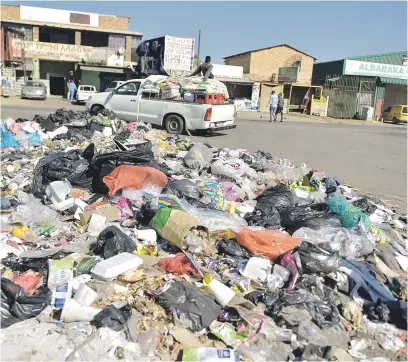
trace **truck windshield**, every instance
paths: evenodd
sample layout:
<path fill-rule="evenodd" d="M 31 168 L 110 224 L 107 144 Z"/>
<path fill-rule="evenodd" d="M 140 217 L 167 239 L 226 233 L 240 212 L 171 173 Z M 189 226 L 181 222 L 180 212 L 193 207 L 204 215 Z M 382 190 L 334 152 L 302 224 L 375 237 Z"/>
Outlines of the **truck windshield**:
<path fill-rule="evenodd" d="M 34 82 L 28 81 L 26 84 L 26 86 L 35 87 L 42 87 L 44 86 L 43 83 L 39 82 Z"/>

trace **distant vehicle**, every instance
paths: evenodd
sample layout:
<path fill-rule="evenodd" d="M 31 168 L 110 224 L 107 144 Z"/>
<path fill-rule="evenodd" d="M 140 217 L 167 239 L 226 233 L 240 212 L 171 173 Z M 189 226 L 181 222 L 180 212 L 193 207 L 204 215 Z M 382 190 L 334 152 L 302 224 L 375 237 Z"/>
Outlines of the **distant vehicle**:
<path fill-rule="evenodd" d="M 124 83 L 126 81 L 112 81 L 109 85 L 105 90 L 105 92 L 110 92 L 114 90 L 116 88 Z"/>
<path fill-rule="evenodd" d="M 121 119 L 130 122 L 142 121 L 163 127 L 171 134 L 181 134 L 185 129 L 192 130 L 205 130 L 209 132 L 235 128 L 234 121 L 235 108 L 233 104 L 226 103 L 222 104 L 209 104 L 167 100 L 162 100 L 155 97 L 150 93 L 144 91 L 143 87 L 145 80 L 141 79 L 134 79 L 125 82 L 110 93 L 105 92 L 99 93 L 91 98 L 86 104 L 86 110 L 88 110 L 94 115 L 104 109 L 112 110 Z"/>
<path fill-rule="evenodd" d="M 22 99 L 26 98 L 29 99 L 40 99 L 45 100 L 47 97 L 47 89 L 44 83 L 36 81 L 27 81 L 25 85 L 22 87 L 21 96 Z"/>
<path fill-rule="evenodd" d="M 77 103 L 86 103 L 93 95 L 98 93 L 95 86 L 85 85 L 80 85 L 78 88 L 76 95 L 76 99 Z"/>
<path fill-rule="evenodd" d="M 408 120 L 408 112 L 407 110 L 408 106 L 406 105 L 394 105 L 390 107 L 389 107 L 384 111 L 383 112 L 382 117 L 384 122 L 388 121 L 392 121 L 392 123 L 397 124 L 400 122 L 407 122 Z"/>

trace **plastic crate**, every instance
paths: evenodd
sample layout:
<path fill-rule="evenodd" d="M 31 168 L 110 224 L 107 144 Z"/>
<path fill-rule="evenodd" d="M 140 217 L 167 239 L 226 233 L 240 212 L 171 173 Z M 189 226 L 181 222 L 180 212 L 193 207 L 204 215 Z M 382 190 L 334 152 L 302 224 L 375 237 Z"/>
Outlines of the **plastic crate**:
<path fill-rule="evenodd" d="M 210 93 L 196 92 L 195 95 L 195 101 L 196 103 L 213 104 L 220 104 L 224 103 L 224 96 L 223 94 L 215 93 Z"/>

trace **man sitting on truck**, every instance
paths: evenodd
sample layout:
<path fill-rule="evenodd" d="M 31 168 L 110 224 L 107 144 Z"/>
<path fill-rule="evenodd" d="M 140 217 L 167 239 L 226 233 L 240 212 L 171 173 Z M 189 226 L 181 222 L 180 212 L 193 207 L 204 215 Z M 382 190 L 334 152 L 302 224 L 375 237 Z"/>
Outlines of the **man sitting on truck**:
<path fill-rule="evenodd" d="M 204 77 L 204 81 L 206 81 L 209 79 L 213 79 L 214 77 L 212 73 L 213 66 L 211 63 L 211 58 L 210 56 L 206 56 L 205 58 L 205 62 L 200 65 L 189 77 L 196 76 L 194 75 L 199 75 L 201 72 Z"/>

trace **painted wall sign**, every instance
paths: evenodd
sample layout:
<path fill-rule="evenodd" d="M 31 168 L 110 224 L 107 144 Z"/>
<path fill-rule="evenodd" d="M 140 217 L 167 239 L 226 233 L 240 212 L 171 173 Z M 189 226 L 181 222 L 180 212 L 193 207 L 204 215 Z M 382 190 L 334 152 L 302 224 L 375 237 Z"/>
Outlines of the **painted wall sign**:
<path fill-rule="evenodd" d="M 86 59 L 86 63 L 103 65 L 107 64 L 107 60 L 115 54 L 115 50 L 110 48 L 97 48 L 86 46 L 82 46 L 65 44 L 27 41 L 16 39 L 12 39 L 12 45 L 11 49 L 13 58 L 22 58 L 22 49 L 24 49 L 25 57 L 28 58 L 76 62 L 81 62 Z"/>
<path fill-rule="evenodd" d="M 345 60 L 344 71 L 344 75 L 351 75 L 372 76 L 393 78 L 400 79 L 408 79 L 408 66 L 387 64 L 376 63 L 360 61 L 350 60 Z"/>
<path fill-rule="evenodd" d="M 280 67 L 278 73 L 278 82 L 296 82 L 298 78 L 299 68 L 297 67 Z"/>

